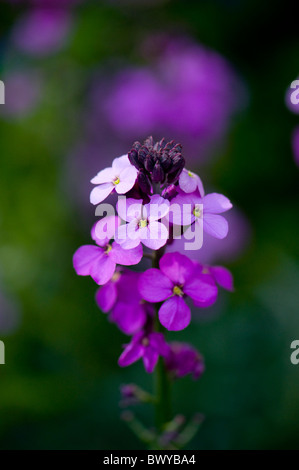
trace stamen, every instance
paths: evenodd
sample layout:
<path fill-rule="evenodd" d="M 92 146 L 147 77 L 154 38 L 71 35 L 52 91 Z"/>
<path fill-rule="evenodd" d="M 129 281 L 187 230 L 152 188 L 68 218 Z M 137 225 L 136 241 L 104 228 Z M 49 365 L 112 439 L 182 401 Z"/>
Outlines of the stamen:
<path fill-rule="evenodd" d="M 105 252 L 105 254 L 107 254 L 111 251 L 112 247 L 109 243 L 106 247 Z"/>
<path fill-rule="evenodd" d="M 195 176 L 195 174 L 190 171 L 188 171 L 188 176 L 192 178 L 196 177 Z"/>
<path fill-rule="evenodd" d="M 118 176 L 113 182 L 114 185 L 118 185 L 120 182 L 120 180 Z"/>
<path fill-rule="evenodd" d="M 149 339 L 145 337 L 144 339 L 143 337 L 142 344 L 143 346 L 147 347 L 149 344 Z"/>
<path fill-rule="evenodd" d="M 202 213 L 202 212 L 199 206 L 195 206 L 194 210 L 193 211 L 193 215 L 197 218 L 201 217 Z"/>
<path fill-rule="evenodd" d="M 173 294 L 181 297 L 183 296 L 183 292 L 181 288 L 179 286 L 175 286 L 173 289 Z"/>
<path fill-rule="evenodd" d="M 142 219 L 138 222 L 140 223 L 138 224 L 140 228 L 143 228 L 147 226 L 148 224 L 148 223 L 147 219 Z"/>

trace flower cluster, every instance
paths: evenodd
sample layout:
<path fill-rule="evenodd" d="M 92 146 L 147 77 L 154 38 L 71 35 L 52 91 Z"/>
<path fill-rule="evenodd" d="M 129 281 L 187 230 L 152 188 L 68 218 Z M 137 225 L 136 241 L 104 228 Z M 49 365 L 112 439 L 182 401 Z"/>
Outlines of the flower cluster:
<path fill-rule="evenodd" d="M 117 215 L 112 205 L 110 213 L 95 224 L 91 231 L 91 237 L 96 244 L 81 246 L 74 255 L 73 262 L 77 274 L 91 277 L 100 286 L 96 294 L 96 301 L 99 307 L 124 334 L 131 336 L 131 340 L 126 344 L 118 362 L 121 367 L 128 366 L 142 358 L 146 372 L 153 372 L 160 356 L 170 377 L 177 378 L 190 374 L 196 379 L 204 372 L 204 363 L 200 354 L 188 344 L 166 341 L 166 332 L 184 330 L 191 322 L 191 305 L 197 308 L 209 307 L 216 302 L 219 286 L 233 291 L 233 280 L 229 271 L 222 267 L 204 266 L 180 252 L 167 252 L 175 238 L 191 239 L 192 234 L 200 233 L 201 241 L 205 232 L 221 240 L 228 234 L 228 223 L 222 214 L 233 206 L 224 195 L 216 193 L 206 194 L 200 176 L 186 169 L 181 145 L 172 141 L 167 142 L 163 139 L 156 143 L 151 136 L 142 144 L 136 141 L 128 153 L 114 160 L 111 167 L 100 171 L 91 181 L 95 186 L 91 193 L 90 200 L 95 205 L 103 202 L 110 193 L 117 193 L 119 197 L 116 207 Z M 138 271 L 129 270 L 127 266 L 140 265 Z M 151 260 L 152 266 L 145 265 Z"/>

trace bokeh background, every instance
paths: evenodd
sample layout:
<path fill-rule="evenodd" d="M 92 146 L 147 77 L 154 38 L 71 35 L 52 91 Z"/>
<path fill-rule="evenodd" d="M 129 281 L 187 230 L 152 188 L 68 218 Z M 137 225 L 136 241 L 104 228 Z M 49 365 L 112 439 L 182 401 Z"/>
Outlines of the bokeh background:
<path fill-rule="evenodd" d="M 230 214 L 231 230 L 227 241 L 207 242 L 200 259 L 228 266 L 235 276 L 235 294 L 222 293 L 216 307 L 195 314 L 192 324 L 175 338 L 193 343 L 205 357 L 206 371 L 198 383 L 187 377 L 174 384 L 174 411 L 189 417 L 200 411 L 207 417 L 189 449 L 299 449 L 299 367 L 290 363 L 290 343 L 299 337 L 299 221 L 298 216 L 299 108 L 290 106 L 287 89 L 298 76 L 299 34 L 296 16 L 287 1 L 259 2 L 255 0 L 169 1 L 163 0 L 51 1 L 2 0 L 0 7 L 0 78 L 6 85 L 6 104 L 0 106 L 0 338 L 6 345 L 6 364 L 0 367 L 0 449 L 135 449 L 143 447 L 120 419 L 119 385 L 131 381 L 151 390 L 151 380 L 140 363 L 121 371 L 116 362 L 126 338 L 98 309 L 94 300 L 96 287 L 90 278 L 77 278 L 72 267 L 72 254 L 82 244 L 89 243 L 89 230 L 95 219 L 94 208 L 89 203 L 90 179 L 113 158 L 128 151 L 132 142 L 152 134 L 157 139 L 164 135 L 182 142 L 188 167 L 202 176 L 206 187 L 228 195 L 236 207 Z M 152 423 L 152 409 L 142 407 L 135 412 L 147 423 Z"/>

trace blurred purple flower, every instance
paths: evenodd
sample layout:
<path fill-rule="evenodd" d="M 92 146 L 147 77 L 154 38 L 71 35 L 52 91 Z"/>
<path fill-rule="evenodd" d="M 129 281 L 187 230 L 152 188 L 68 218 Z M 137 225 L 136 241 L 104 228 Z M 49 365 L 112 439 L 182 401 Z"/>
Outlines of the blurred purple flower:
<path fill-rule="evenodd" d="M 32 70 L 14 70 L 16 71 L 11 71 L 5 74 L 4 80 L 5 86 L 5 106 L 1 108 L 1 115 L 11 118 L 22 118 L 30 114 L 36 107 L 41 97 L 42 85 L 42 80 L 40 75 L 36 72 Z"/>
<path fill-rule="evenodd" d="M 167 369 L 171 374 L 175 378 L 180 378 L 189 374 L 191 374 L 194 380 L 199 379 L 203 373 L 205 369 L 204 361 L 202 357 L 197 350 L 187 343 L 173 342 L 169 344 L 170 348 L 169 352 L 165 359 L 165 364 Z"/>
<path fill-rule="evenodd" d="M 132 340 L 125 348 L 118 361 L 119 366 L 124 367 L 128 366 L 142 358 L 146 372 L 152 373 L 157 363 L 160 356 L 165 357 L 168 353 L 169 348 L 162 333 L 152 332 L 154 333 L 139 332 L 134 336 Z"/>
<path fill-rule="evenodd" d="M 61 8 L 44 8 L 42 5 L 27 12 L 17 21 L 13 28 L 12 37 L 14 44 L 23 52 L 34 55 L 39 56 L 47 55 L 56 52 L 64 46 L 71 30 L 71 18 L 70 13 L 67 9 Z"/>
<path fill-rule="evenodd" d="M 299 168 L 299 126 L 297 126 L 293 132 L 292 139 L 292 143 L 293 151 L 295 162 Z"/>
<path fill-rule="evenodd" d="M 189 307 L 185 301 L 185 297 L 190 297 L 196 305 L 202 306 L 209 305 L 215 301 L 217 297 L 217 288 L 214 281 L 210 275 L 206 274 L 202 274 L 201 269 L 196 266 L 189 258 L 179 253 L 167 253 L 161 259 L 159 263 L 160 269 L 152 268 L 146 271 L 141 275 L 139 283 L 139 291 L 143 299 L 152 302 L 164 302 L 159 310 L 159 319 L 162 325 L 169 330 L 176 331 L 181 330 L 187 327 L 191 320 L 191 312 Z"/>
<path fill-rule="evenodd" d="M 288 109 L 294 113 L 299 115 L 299 77 L 295 80 L 294 80 L 287 90 L 286 92 L 285 99 L 285 103 Z"/>
<path fill-rule="evenodd" d="M 100 309 L 105 313 L 112 312 L 109 316 L 110 321 L 114 322 L 123 333 L 130 335 L 137 333 L 145 324 L 147 319 L 153 315 L 153 307 L 149 304 L 143 301 L 138 290 L 138 282 L 140 277 L 140 273 L 126 270 L 122 273 L 116 272 L 112 279 L 98 290 L 96 294 L 96 301 Z"/>

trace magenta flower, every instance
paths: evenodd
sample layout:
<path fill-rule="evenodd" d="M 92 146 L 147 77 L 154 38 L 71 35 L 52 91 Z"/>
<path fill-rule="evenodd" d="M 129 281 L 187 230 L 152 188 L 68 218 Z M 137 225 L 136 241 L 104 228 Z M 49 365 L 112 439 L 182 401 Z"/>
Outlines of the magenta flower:
<path fill-rule="evenodd" d="M 228 224 L 225 218 L 219 215 L 220 214 L 225 212 L 232 208 L 232 205 L 228 198 L 221 194 L 215 193 L 208 194 L 202 198 L 196 193 L 190 194 L 178 194 L 171 202 L 170 211 L 172 215 L 172 222 L 177 225 L 190 226 L 186 231 L 186 237 L 190 237 L 188 233 L 192 231 L 191 225 L 196 224 L 207 233 L 217 238 L 222 239 L 226 237 L 228 232 Z"/>
<path fill-rule="evenodd" d="M 186 328 L 189 324 L 191 320 L 191 312 L 189 307 L 185 301 L 186 297 L 190 297 L 194 303 L 199 303 L 203 306 L 206 302 L 209 306 L 217 297 L 217 288 L 211 276 L 202 273 L 192 261 L 187 257 L 179 253 L 167 253 L 161 259 L 159 265 L 160 269 L 152 268 L 143 273 L 140 278 L 139 285 L 139 292 L 144 299 L 151 302 L 161 302 L 165 301 L 159 309 L 159 319 L 162 325 L 169 330 L 177 331 Z"/>
<path fill-rule="evenodd" d="M 124 271 L 124 273 L 116 272 L 110 281 L 100 288 L 98 290 L 96 294 L 96 301 L 100 309 L 105 313 L 110 311 L 109 320 L 116 324 L 123 333 L 130 335 L 137 333 L 145 324 L 148 317 L 153 315 L 153 307 L 149 304 L 143 301 L 138 290 L 138 282 L 140 277 L 140 273 L 129 271 Z"/>
<path fill-rule="evenodd" d="M 186 169 L 184 169 L 180 175 L 179 180 L 179 186 L 181 190 L 185 193 L 192 193 L 198 190 L 201 197 L 204 197 L 204 190 L 202 182 L 199 176 L 192 172 Z"/>
<path fill-rule="evenodd" d="M 204 361 L 202 357 L 197 350 L 187 343 L 173 342 L 169 344 L 170 347 L 169 352 L 165 359 L 165 364 L 167 369 L 174 378 L 180 378 L 189 374 L 191 374 L 194 380 L 199 379 L 203 373 L 205 369 Z"/>
<path fill-rule="evenodd" d="M 151 249 L 156 250 L 160 248 L 166 244 L 168 237 L 168 230 L 164 224 L 158 221 L 167 215 L 169 210 L 169 201 L 156 194 L 151 197 L 149 203 L 144 205 L 142 200 L 128 199 L 118 200 L 117 209 L 119 216 L 128 223 L 119 227 L 117 232 L 116 239 L 119 244 L 125 249 L 130 249 L 139 246 L 141 242 L 147 247 Z"/>
<path fill-rule="evenodd" d="M 116 191 L 119 194 L 125 194 L 134 186 L 137 175 L 137 171 L 133 165 L 132 166 L 126 154 L 113 160 L 112 167 L 100 171 L 90 182 L 97 185 L 92 191 L 90 195 L 90 202 L 93 204 L 98 204 L 106 199 L 106 198 L 112 191 Z"/>
<path fill-rule="evenodd" d="M 114 235 L 117 227 L 120 223 L 120 218 L 112 216 L 103 219 L 96 224 L 92 231 L 92 237 L 98 246 L 92 245 L 85 245 L 80 247 L 75 253 L 73 257 L 73 265 L 75 270 L 78 275 L 86 276 L 90 275 L 98 285 L 102 285 L 107 283 L 112 277 L 116 268 L 116 264 L 127 265 L 139 264 L 143 254 L 142 249 L 140 246 L 130 250 L 124 250 L 120 245 L 115 242 L 110 242 Z M 105 236 L 99 238 L 96 233 L 105 233 Z M 104 226 L 108 229 L 104 232 Z"/>
<path fill-rule="evenodd" d="M 152 373 L 157 363 L 160 356 L 165 357 L 169 353 L 169 348 L 162 333 L 157 333 L 153 332 L 148 334 L 144 332 L 139 332 L 134 336 L 132 340 L 125 348 L 118 361 L 119 366 L 124 367 L 128 366 L 142 358 L 146 372 Z"/>

